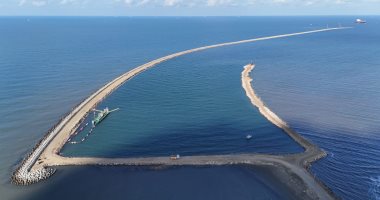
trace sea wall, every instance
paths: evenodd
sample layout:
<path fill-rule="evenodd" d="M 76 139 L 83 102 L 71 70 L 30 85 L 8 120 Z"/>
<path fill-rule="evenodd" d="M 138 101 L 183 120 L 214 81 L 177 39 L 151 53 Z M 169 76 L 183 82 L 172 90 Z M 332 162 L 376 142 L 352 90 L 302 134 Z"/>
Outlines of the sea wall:
<path fill-rule="evenodd" d="M 75 129 L 89 112 L 100 102 L 124 83 L 144 71 L 160 63 L 187 54 L 213 48 L 265 40 L 281 38 L 306 34 L 344 29 L 346 27 L 342 27 L 338 28 L 332 28 L 315 30 L 295 33 L 244 40 L 213 45 L 192 49 L 172 54 L 152 61 L 135 68 L 106 84 L 75 107 L 67 114 L 57 122 L 37 144 L 33 149 L 31 153 L 27 155 L 13 174 L 12 178 L 12 182 L 16 184 L 30 184 L 46 178 L 54 174 L 55 170 L 48 167 L 48 160 L 54 160 L 54 163 L 64 162 L 65 159 L 71 159 L 59 156 L 58 154 L 60 150 L 69 138 Z"/>

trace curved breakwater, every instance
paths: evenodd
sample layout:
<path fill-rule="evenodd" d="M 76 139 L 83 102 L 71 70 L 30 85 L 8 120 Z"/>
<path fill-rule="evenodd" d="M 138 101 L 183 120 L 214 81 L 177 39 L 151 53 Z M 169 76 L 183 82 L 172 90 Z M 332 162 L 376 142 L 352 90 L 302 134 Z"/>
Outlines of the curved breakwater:
<path fill-rule="evenodd" d="M 296 161 L 301 165 L 305 167 L 309 167 L 310 163 L 328 155 L 318 147 L 307 140 L 290 128 L 285 121 L 284 121 L 267 107 L 264 103 L 255 92 L 251 85 L 252 79 L 250 75 L 255 66 L 254 64 L 250 64 L 245 66 L 242 75 L 242 85 L 245 90 L 247 96 L 250 100 L 253 105 L 256 106 L 262 115 L 275 125 L 284 130 L 287 134 L 304 148 L 305 152 L 299 156 L 296 157 Z"/>
<path fill-rule="evenodd" d="M 37 182 L 51 176 L 56 170 L 47 167 L 61 164 L 68 163 L 65 161 L 72 159 L 73 162 L 77 158 L 65 158 L 57 154 L 83 120 L 94 107 L 106 97 L 124 83 L 140 73 L 158 64 L 171 59 L 187 54 L 208 49 L 232 45 L 279 38 L 329 31 L 344 29 L 347 27 L 340 27 L 338 28 L 330 28 L 287 34 L 259 38 L 225 43 L 207 46 L 188 50 L 172 54 L 152 61 L 135 68 L 128 72 L 118 77 L 105 85 L 82 102 L 77 106 L 57 123 L 34 148 L 32 152 L 25 158 L 13 174 L 12 178 L 12 182 L 18 184 L 25 185 Z M 305 147 L 306 151 L 313 151 L 312 145 L 309 142 L 308 148 Z M 299 138 L 288 133 L 293 138 L 298 142 L 304 138 Z M 91 164 L 93 163 L 80 162 L 76 164 Z M 308 159 L 315 160 L 316 158 L 307 157 Z M 301 160 L 306 164 L 308 160 Z M 281 127 L 287 132 L 285 127 Z"/>

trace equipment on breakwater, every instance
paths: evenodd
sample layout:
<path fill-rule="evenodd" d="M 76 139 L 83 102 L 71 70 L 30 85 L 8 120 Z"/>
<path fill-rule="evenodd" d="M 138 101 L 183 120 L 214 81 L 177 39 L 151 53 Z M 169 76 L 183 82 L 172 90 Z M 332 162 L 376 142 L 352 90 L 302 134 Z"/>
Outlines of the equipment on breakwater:
<path fill-rule="evenodd" d="M 178 154 L 176 155 L 171 155 L 170 158 L 172 160 L 176 160 L 180 159 L 180 155 Z"/>

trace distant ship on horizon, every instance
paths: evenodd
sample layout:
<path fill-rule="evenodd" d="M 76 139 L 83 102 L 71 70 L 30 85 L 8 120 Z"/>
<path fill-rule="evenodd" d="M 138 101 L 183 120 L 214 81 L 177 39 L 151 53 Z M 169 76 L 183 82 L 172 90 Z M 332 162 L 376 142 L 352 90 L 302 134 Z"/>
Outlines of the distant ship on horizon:
<path fill-rule="evenodd" d="M 356 19 L 355 23 L 360 24 L 366 23 L 366 21 L 362 19 Z"/>

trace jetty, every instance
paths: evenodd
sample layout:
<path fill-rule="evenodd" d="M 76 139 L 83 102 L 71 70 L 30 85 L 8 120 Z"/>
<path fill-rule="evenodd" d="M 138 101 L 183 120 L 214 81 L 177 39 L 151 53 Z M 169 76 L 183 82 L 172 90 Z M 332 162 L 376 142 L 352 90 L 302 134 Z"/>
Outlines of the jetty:
<path fill-rule="evenodd" d="M 304 152 L 301 156 L 300 154 L 295 157 L 295 161 L 296 161 L 298 165 L 308 168 L 311 163 L 321 158 L 326 156 L 327 154 L 318 147 L 307 140 L 290 128 L 285 121 L 284 121 L 267 107 L 264 103 L 255 92 L 251 84 L 252 80 L 250 76 L 251 71 L 254 69 L 255 65 L 253 64 L 249 64 L 244 67 L 242 74 L 242 85 L 245 91 L 247 96 L 250 100 L 253 105 L 256 106 L 262 115 L 271 122 L 278 127 L 282 129 L 294 140 L 304 148 Z"/>
<path fill-rule="evenodd" d="M 34 147 L 32 152 L 26 156 L 12 175 L 12 182 L 16 184 L 25 185 L 31 184 L 45 179 L 53 175 L 55 171 L 54 166 L 89 165 L 116 165 L 139 166 L 149 166 L 164 165 L 168 166 L 183 165 L 216 165 L 239 164 L 245 164 L 260 165 L 258 164 L 280 165 L 291 171 L 299 177 L 306 183 L 312 194 L 310 197 L 317 197 L 320 199 L 332 199 L 333 197 L 320 182 L 316 181 L 307 170 L 312 162 L 326 155 L 327 154 L 292 130 L 287 124 L 271 111 L 265 105 L 255 93 L 250 83 L 252 80 L 249 75 L 255 65 L 247 65 L 242 73 L 242 85 L 253 105 L 256 106 L 265 117 L 277 126 L 281 128 L 304 148 L 305 152 L 298 154 L 280 156 L 255 154 L 224 155 L 208 156 L 188 156 L 174 161 L 167 157 L 135 158 L 108 158 L 64 157 L 58 154 L 62 148 L 89 113 L 105 98 L 124 83 L 142 72 L 163 62 L 183 55 L 208 49 L 239 44 L 294 36 L 322 32 L 345 29 L 351 27 L 338 27 L 286 34 L 251 39 L 212 45 L 179 52 L 157 59 L 137 67 L 116 78 L 102 87 L 75 107 L 49 130 L 36 146 Z"/>

